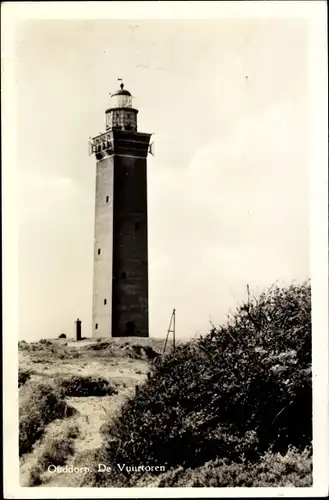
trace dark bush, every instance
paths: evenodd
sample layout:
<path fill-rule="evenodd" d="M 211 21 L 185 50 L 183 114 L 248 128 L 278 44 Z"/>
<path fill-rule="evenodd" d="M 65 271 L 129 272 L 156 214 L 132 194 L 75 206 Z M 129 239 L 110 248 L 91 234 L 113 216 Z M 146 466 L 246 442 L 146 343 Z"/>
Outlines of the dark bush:
<path fill-rule="evenodd" d="M 70 410 L 63 398 L 63 393 L 52 385 L 50 384 L 30 381 L 23 386 L 20 390 L 19 399 L 19 453 L 22 455 L 27 452 L 31 451 L 33 444 L 43 435 L 46 425 L 57 418 L 62 418 L 69 414 Z"/>
<path fill-rule="evenodd" d="M 66 334 L 62 333 L 63 334 L 60 334 L 58 338 L 61 339 L 66 339 Z"/>
<path fill-rule="evenodd" d="M 41 339 L 39 342 L 39 343 L 44 345 L 47 346 L 51 346 L 53 344 L 51 340 L 47 339 Z"/>
<path fill-rule="evenodd" d="M 86 350 L 91 350 L 95 351 L 109 349 L 107 348 L 111 347 L 110 343 L 107 341 L 104 342 L 103 339 L 97 339 L 96 343 L 93 343 L 86 346 L 85 347 Z"/>
<path fill-rule="evenodd" d="M 180 346 L 153 365 L 150 378 L 140 389 L 134 398 L 126 402 L 121 413 L 108 429 L 108 444 L 101 450 L 108 463 L 128 463 L 132 456 L 136 463 L 149 463 L 163 465 L 168 468 L 180 466 L 196 468 L 208 461 L 223 458 L 236 463 L 244 459 L 254 463 L 267 451 L 286 453 L 290 444 L 301 449 L 311 443 L 312 430 L 311 349 L 311 291 L 309 283 L 282 288 L 275 286 L 265 292 L 257 299 L 253 298 L 238 308 L 225 326 L 215 328 L 207 335 L 195 341 Z"/>
<path fill-rule="evenodd" d="M 27 369 L 19 369 L 18 372 L 18 387 L 20 387 L 26 383 L 30 378 L 31 376 L 31 371 Z"/>
<path fill-rule="evenodd" d="M 66 396 L 75 397 L 103 396 L 108 395 L 112 395 L 117 393 L 116 387 L 108 380 L 101 377 L 90 376 L 72 375 L 68 375 L 63 377 L 58 377 L 57 381 Z"/>
<path fill-rule="evenodd" d="M 133 357 L 138 359 L 139 358 L 148 360 L 152 360 L 156 359 L 159 355 L 159 353 L 149 346 L 137 345 L 133 345 L 131 346 L 130 347 L 130 351 Z"/>

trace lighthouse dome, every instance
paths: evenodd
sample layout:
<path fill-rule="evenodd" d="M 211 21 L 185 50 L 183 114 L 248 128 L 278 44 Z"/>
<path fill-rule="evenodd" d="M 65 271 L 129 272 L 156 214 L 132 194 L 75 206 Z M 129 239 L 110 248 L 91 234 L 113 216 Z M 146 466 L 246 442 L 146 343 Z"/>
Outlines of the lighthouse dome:
<path fill-rule="evenodd" d="M 132 98 L 131 94 L 128 90 L 124 89 L 124 85 L 125 84 L 121 83 L 120 88 L 115 93 L 111 94 L 111 108 L 121 108 L 132 107 Z"/>
<path fill-rule="evenodd" d="M 121 89 L 119 89 L 114 93 L 110 96 L 113 97 L 118 95 L 122 95 L 131 96 L 131 94 L 128 90 L 124 89 L 124 85 L 125 84 L 121 83 L 120 88 Z"/>

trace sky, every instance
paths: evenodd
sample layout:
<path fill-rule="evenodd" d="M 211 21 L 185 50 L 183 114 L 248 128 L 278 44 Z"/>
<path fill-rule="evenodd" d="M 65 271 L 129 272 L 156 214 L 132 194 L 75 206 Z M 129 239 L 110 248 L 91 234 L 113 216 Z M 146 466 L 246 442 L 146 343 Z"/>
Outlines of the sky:
<path fill-rule="evenodd" d="M 178 338 L 189 338 L 209 331 L 211 324 L 221 324 L 246 296 L 246 284 L 256 295 L 275 282 L 286 284 L 310 277 L 308 224 L 309 126 L 310 99 L 308 81 L 309 41 L 306 21 L 285 19 L 143 20 L 43 20 L 22 23 L 16 37 L 17 155 L 19 190 L 19 338 L 29 341 L 55 337 L 62 333 L 73 337 L 76 317 L 82 319 L 83 336 L 91 336 L 94 216 L 96 163 L 94 156 L 88 156 L 88 138 L 105 130 L 105 112 L 109 103 L 109 94 L 117 89 L 120 77 L 134 96 L 133 104 L 139 109 L 138 131 L 153 133 L 155 156 L 148 156 L 149 305 L 150 336 L 161 338 L 166 335 L 172 311 L 176 307 L 176 334 Z"/>

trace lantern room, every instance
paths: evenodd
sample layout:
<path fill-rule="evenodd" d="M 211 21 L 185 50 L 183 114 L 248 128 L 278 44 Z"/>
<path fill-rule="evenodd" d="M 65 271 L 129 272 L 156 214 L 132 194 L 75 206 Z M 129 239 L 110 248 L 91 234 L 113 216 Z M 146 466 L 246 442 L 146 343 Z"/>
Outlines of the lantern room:
<path fill-rule="evenodd" d="M 120 88 L 115 93 L 111 94 L 111 103 L 110 107 L 106 112 L 106 130 L 119 129 L 129 131 L 137 131 L 137 116 L 138 110 L 132 107 L 132 98 L 131 94 L 128 90 L 124 89 L 124 85 L 125 84 L 121 83 Z"/>

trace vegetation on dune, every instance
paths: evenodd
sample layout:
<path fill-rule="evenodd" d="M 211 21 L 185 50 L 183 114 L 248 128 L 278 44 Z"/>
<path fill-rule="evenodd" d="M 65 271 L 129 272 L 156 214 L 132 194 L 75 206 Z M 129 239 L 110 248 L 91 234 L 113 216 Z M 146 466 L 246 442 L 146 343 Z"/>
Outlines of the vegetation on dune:
<path fill-rule="evenodd" d="M 49 365 L 57 364 L 60 359 L 66 362 L 73 359 L 78 359 L 82 356 L 79 350 L 70 348 L 66 345 L 58 342 L 45 339 L 42 339 L 38 342 L 34 342 L 28 343 L 23 341 L 19 342 L 18 346 L 21 353 L 23 353 L 29 357 L 29 361 L 33 363 L 45 363 Z"/>
<path fill-rule="evenodd" d="M 302 450 L 311 445 L 312 435 L 311 326 L 311 291 L 309 283 L 281 288 L 275 285 L 257 298 L 252 298 L 238 308 L 226 325 L 216 328 L 200 339 L 178 347 L 175 351 L 158 360 L 151 370 L 150 378 L 142 385 L 134 397 L 126 402 L 117 418 L 108 425 L 106 441 L 97 458 L 107 464 L 130 463 L 133 456 L 135 463 L 161 465 L 168 469 L 181 467 L 196 470 L 209 461 L 214 462 L 221 485 L 248 485 L 249 465 L 258 468 L 265 464 L 285 462 L 280 456 L 289 456 L 289 446 Z M 91 484 L 99 486 L 110 484 L 133 485 L 139 477 L 120 473 L 120 477 L 95 473 L 91 478 Z M 310 472 L 304 481 L 303 475 L 308 465 L 299 473 L 296 458 L 295 487 L 310 480 Z M 282 470 L 284 486 L 293 480 Z M 267 484 L 270 480 L 268 474 L 264 480 Z M 295 451 L 295 458 L 301 452 Z"/>
<path fill-rule="evenodd" d="M 190 468 L 186 469 L 180 466 L 161 475 L 156 480 L 154 486 L 161 487 L 278 487 L 307 487 L 312 486 L 312 460 L 311 449 L 308 447 L 301 451 L 295 448 L 289 448 L 286 454 L 282 455 L 279 453 L 266 453 L 260 460 L 255 463 L 244 461 L 238 463 L 234 462 L 229 462 L 225 459 L 221 458 L 208 462 L 202 466 L 194 469 Z M 147 486 L 147 482 L 152 480 L 152 478 L 145 477 L 135 485 L 138 486 Z"/>
<path fill-rule="evenodd" d="M 65 464 L 69 456 L 73 454 L 74 448 L 74 441 L 79 435 L 79 429 L 75 424 L 68 422 L 67 424 L 58 436 L 48 436 L 43 442 L 42 452 L 39 456 L 38 463 L 45 471 L 50 464 L 56 466 Z"/>
<path fill-rule="evenodd" d="M 106 379 L 101 377 L 76 375 L 68 375 L 64 376 L 60 376 L 57 378 L 57 382 L 60 386 L 65 396 L 74 397 L 82 397 L 99 396 L 112 395 L 117 393 L 117 389 L 110 381 Z"/>
<path fill-rule="evenodd" d="M 99 360 L 101 358 L 120 360 L 121 359 L 139 359 L 147 361 L 151 361 L 158 356 L 162 349 L 164 341 L 157 339 L 140 339 L 133 338 L 128 341 L 127 338 L 107 338 L 103 339 L 97 339 L 95 343 L 90 341 L 86 344 L 80 343 L 78 350 L 77 343 L 73 342 L 69 345 L 57 339 L 50 340 L 42 339 L 38 342 L 34 342 L 28 343 L 22 340 L 18 344 L 19 350 L 21 354 L 26 354 L 32 363 L 46 363 L 51 366 L 61 360 L 66 363 L 76 359 L 78 361 L 86 358 Z"/>
<path fill-rule="evenodd" d="M 64 399 L 64 395 L 62 391 L 51 384 L 29 381 L 20 388 L 19 401 L 19 452 L 20 456 L 27 452 L 31 451 L 33 445 L 37 440 L 41 438 L 44 432 L 46 425 L 58 418 L 62 418 L 69 415 L 71 410 L 68 406 Z"/>
<path fill-rule="evenodd" d="M 73 455 L 74 451 L 74 441 L 80 434 L 78 427 L 70 421 L 66 421 L 64 425 L 57 426 L 57 433 L 52 432 L 46 435 L 42 440 L 41 445 L 38 451 L 38 457 L 37 461 L 30 471 L 29 483 L 28 486 L 37 486 L 43 484 L 45 481 L 43 473 L 47 471 L 49 465 L 57 466 L 61 466 L 65 465 L 69 457 Z"/>
<path fill-rule="evenodd" d="M 98 339 L 98 341 L 85 347 L 86 351 L 103 351 L 107 355 L 117 356 L 138 359 L 153 360 L 159 356 L 159 345 L 155 346 L 157 350 L 156 350 L 151 346 L 128 342 L 122 343 L 115 343 L 111 340 L 104 341 L 104 339 Z"/>
<path fill-rule="evenodd" d="M 26 383 L 30 378 L 32 373 L 31 372 L 30 370 L 26 369 L 19 369 L 18 372 L 18 387 L 20 387 Z"/>
<path fill-rule="evenodd" d="M 68 466 L 80 456 L 79 451 L 85 444 L 92 458 L 102 439 L 100 429 L 106 415 L 110 416 L 120 408 L 122 401 L 126 398 L 125 389 L 129 388 L 133 389 L 141 379 L 136 373 L 142 374 L 148 370 L 147 360 L 140 356 L 133 360 L 131 356 L 131 345 L 136 345 L 136 339 L 122 339 L 104 339 L 100 350 L 95 351 L 88 347 L 96 342 L 79 343 L 62 341 L 55 339 L 29 343 L 22 341 L 18 343 L 20 367 L 18 376 L 19 380 L 20 426 L 20 480 L 24 486 L 38 486 L 46 484 L 62 484 L 60 476 L 47 472 L 49 462 Z M 66 426 L 77 424 L 81 433 L 76 439 L 66 433 Z M 78 486 L 78 476 L 72 474 L 72 485 Z M 89 457 L 82 458 L 81 467 L 89 463 Z M 122 397 L 112 398 L 118 391 L 122 391 Z M 160 344 L 150 339 L 150 345 L 156 347 Z M 96 396 L 89 401 L 88 396 Z M 148 339 L 144 339 L 146 348 Z"/>

